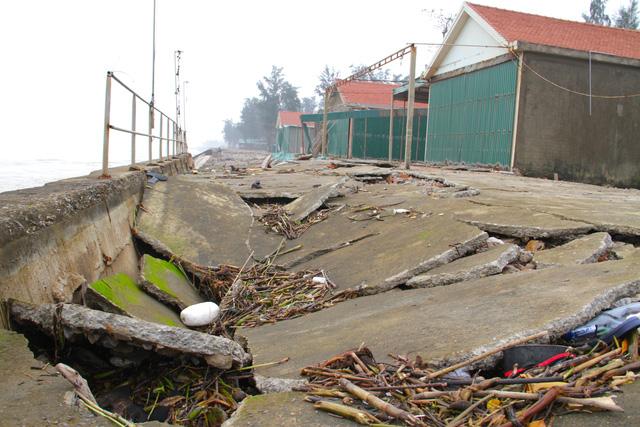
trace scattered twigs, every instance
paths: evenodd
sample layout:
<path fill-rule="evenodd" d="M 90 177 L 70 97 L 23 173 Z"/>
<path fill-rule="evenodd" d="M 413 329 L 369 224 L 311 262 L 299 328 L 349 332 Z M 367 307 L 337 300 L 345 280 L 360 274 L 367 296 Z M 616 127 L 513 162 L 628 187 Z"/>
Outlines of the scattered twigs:
<path fill-rule="evenodd" d="M 490 394 L 472 404 L 466 409 L 457 416 L 449 423 L 448 423 L 446 427 L 456 427 L 464 423 L 468 416 L 470 414 L 477 408 L 492 398 L 494 394 Z"/>
<path fill-rule="evenodd" d="M 362 345 L 356 350 L 350 350 L 332 357 L 314 366 L 305 367 L 300 373 L 308 378 L 307 393 L 316 399 L 339 399 L 338 405 L 355 408 L 355 413 L 362 410 L 393 425 L 400 423 L 410 426 L 426 425 L 442 427 L 517 425 L 526 425 L 533 419 L 548 420 L 561 408 L 587 411 L 591 410 L 622 411 L 609 394 L 618 385 L 631 382 L 640 377 L 631 371 L 640 368 L 640 362 L 629 362 L 633 354 L 622 347 L 617 349 L 599 346 L 600 355 L 589 348 L 570 348 L 566 351 L 578 355 L 578 366 L 566 365 L 553 376 L 547 375 L 553 367 L 553 361 L 546 363 L 543 369 L 536 367 L 525 370 L 519 377 L 485 379 L 480 372 L 466 378 L 453 378 L 441 377 L 453 367 L 429 374 L 429 370 L 418 356 L 415 361 L 400 355 L 390 355 L 393 363 L 377 363 L 369 349 Z M 459 364 L 453 365 L 455 369 L 514 345 L 544 336 L 546 334 L 536 334 L 508 344 Z M 556 358 L 556 365 L 562 365 L 561 358 Z M 439 376 L 437 380 L 430 381 L 430 376 Z"/>
<path fill-rule="evenodd" d="M 381 421 L 363 409 L 357 409 L 349 406 L 343 405 L 329 401 L 321 400 L 311 400 L 307 398 L 307 400 L 313 402 L 315 408 L 321 410 L 335 414 L 345 418 L 350 419 L 361 425 L 370 425 L 373 423 L 380 423 Z"/>
<path fill-rule="evenodd" d="M 266 206 L 266 211 L 258 219 L 263 223 L 267 230 L 285 236 L 287 239 L 292 240 L 297 238 L 304 233 L 307 229 L 313 225 L 323 221 L 329 216 L 330 209 L 322 209 L 315 212 L 310 215 L 302 221 L 296 221 L 291 218 L 285 207 L 275 204 Z"/>
<path fill-rule="evenodd" d="M 346 391 L 358 398 L 370 404 L 376 408 L 384 412 L 391 417 L 403 420 L 410 426 L 420 426 L 425 424 L 413 415 L 388 403 L 369 392 L 355 385 L 346 379 L 343 378 L 339 380 L 340 386 Z"/>
<path fill-rule="evenodd" d="M 501 352 L 509 348 L 529 342 L 538 339 L 543 338 L 547 336 L 547 332 L 545 331 L 535 334 L 513 341 L 489 351 L 483 353 L 469 359 L 432 373 L 427 376 L 429 379 L 433 379 L 467 366 L 484 359 L 490 356 Z"/>
<path fill-rule="evenodd" d="M 81 394 L 94 404 L 98 404 L 89 387 L 88 382 L 74 369 L 67 365 L 62 363 L 55 364 L 55 369 L 68 381 L 72 384 L 77 394 Z"/>
<path fill-rule="evenodd" d="M 528 408 L 517 418 L 518 424 L 522 425 L 528 422 L 529 419 L 537 414 L 546 408 L 554 402 L 559 395 L 559 392 L 557 388 L 553 387 L 546 392 L 536 403 Z M 514 427 L 514 423 L 509 422 L 502 425 L 501 427 Z M 486 396 L 489 397 L 494 395 L 492 394 Z"/>

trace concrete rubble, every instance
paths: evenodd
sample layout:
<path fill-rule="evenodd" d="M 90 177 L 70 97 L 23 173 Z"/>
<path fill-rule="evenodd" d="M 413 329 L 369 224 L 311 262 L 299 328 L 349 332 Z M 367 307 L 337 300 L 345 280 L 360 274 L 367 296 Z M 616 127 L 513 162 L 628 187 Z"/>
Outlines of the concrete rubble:
<path fill-rule="evenodd" d="M 543 250 L 534 253 L 534 261 L 538 268 L 561 265 L 584 264 L 595 263 L 602 259 L 607 259 L 613 244 L 611 237 L 607 232 L 598 232 L 571 241 L 563 245 L 550 249 Z"/>
<path fill-rule="evenodd" d="M 233 367 L 242 367 L 250 362 L 251 356 L 245 352 L 239 344 L 234 341 L 225 338 L 186 329 L 162 325 L 120 315 L 89 309 L 78 305 L 66 304 L 47 304 L 36 306 L 12 300 L 10 304 L 10 313 L 13 319 L 20 324 L 34 326 L 51 336 L 56 336 L 56 331 L 64 331 L 64 337 L 69 340 L 84 339 L 107 348 L 115 348 L 121 343 L 149 351 L 153 350 L 161 354 L 177 356 L 184 355 L 202 358 L 211 366 L 221 369 L 229 369 Z"/>
<path fill-rule="evenodd" d="M 182 271 L 172 263 L 164 260 L 155 258 L 145 253 L 141 259 L 139 284 L 141 288 L 159 301 L 178 310 L 182 310 L 191 305 L 204 302 L 204 300 Z"/>
<path fill-rule="evenodd" d="M 72 304 L 30 304 L 14 301 L 9 306 L 12 319 L 23 328 L 36 328 L 54 337 L 62 331 L 69 342 L 87 342 L 109 349 L 127 347 L 171 357 L 198 358 L 217 369 L 230 370 L 253 364 L 257 367 L 246 373 L 262 395 L 247 397 L 224 426 L 353 425 L 347 421 L 314 410 L 296 390 L 307 382 L 299 376 L 300 370 L 365 343 L 382 363 L 390 361 L 389 354 L 420 358 L 431 366 L 449 365 L 536 332 L 548 331 L 551 341 L 616 303 L 640 293 L 640 250 L 634 246 L 640 236 L 640 192 L 531 179 L 490 172 L 478 173 L 460 168 L 440 169 L 416 166 L 407 172 L 386 161 L 334 160 L 293 160 L 285 163 L 271 159 L 268 167 L 259 167 L 266 154 L 209 151 L 196 160 L 199 174 L 174 176 L 145 189 L 132 231 L 143 251 L 137 282 L 125 274 L 104 275 L 84 290 L 85 303 L 98 310 Z M 189 305 L 208 300 L 198 293 L 204 284 L 225 295 L 278 305 L 236 278 L 259 261 L 275 265 L 279 274 L 305 271 L 304 281 L 317 280 L 331 290 L 314 310 L 294 312 L 294 317 L 250 328 L 240 320 L 227 330 L 234 339 L 225 338 L 214 326 L 206 333 L 186 329 L 176 313 Z M 275 208 L 287 211 L 292 222 L 301 226 L 320 216 L 300 234 L 287 239 L 260 222 L 262 213 Z M 232 270 L 231 287 L 216 289 L 226 279 L 202 273 Z M 531 253 L 523 249 L 530 240 L 548 248 Z M 498 355 L 475 367 L 491 367 Z M 292 302 L 283 297 L 277 303 L 288 307 Z"/>
<path fill-rule="evenodd" d="M 462 282 L 455 285 L 424 289 L 390 291 L 386 293 L 349 300 L 327 309 L 298 318 L 250 329 L 242 329 L 237 332 L 246 338 L 256 364 L 290 357 L 289 363 L 256 369 L 261 375 L 295 379 L 302 368 L 364 343 L 376 354 L 385 356 L 391 352 L 443 363 L 452 363 L 493 347 L 507 340 L 544 330 L 556 337 L 570 329 L 579 325 L 620 298 L 633 295 L 640 290 L 640 275 L 637 268 L 638 259 L 539 270 L 512 275 L 502 275 Z M 286 346 L 276 345 L 287 342 Z"/>
<path fill-rule="evenodd" d="M 107 312 L 129 316 L 148 321 L 169 326 L 184 327 L 178 315 L 171 309 L 145 292 L 127 275 L 121 273 L 112 276 L 106 277 L 95 282 L 88 286 L 84 298 L 87 305 Z"/>
<path fill-rule="evenodd" d="M 450 263 L 433 269 L 424 274 L 418 275 L 411 278 L 407 281 L 406 286 L 410 288 L 431 287 L 448 285 L 454 283 L 480 278 L 501 273 L 506 266 L 519 258 L 521 250 L 517 245 L 509 244 L 504 245 L 499 245 L 482 252 L 468 256 Z"/>

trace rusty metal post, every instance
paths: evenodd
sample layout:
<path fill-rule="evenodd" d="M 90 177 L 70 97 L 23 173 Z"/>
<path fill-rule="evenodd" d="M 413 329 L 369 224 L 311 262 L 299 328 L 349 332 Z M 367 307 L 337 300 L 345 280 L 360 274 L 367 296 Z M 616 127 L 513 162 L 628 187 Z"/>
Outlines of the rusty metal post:
<path fill-rule="evenodd" d="M 394 98 L 393 89 L 391 95 L 390 113 L 389 132 L 388 159 L 390 163 L 392 161 L 393 151 L 394 129 L 393 123 L 394 117 L 393 118 L 394 106 Z"/>
<path fill-rule="evenodd" d="M 131 165 L 135 164 L 136 150 L 136 133 L 135 135 L 136 127 L 136 95 L 132 93 L 132 123 L 131 146 Z"/>
<path fill-rule="evenodd" d="M 104 129 L 103 144 L 103 152 L 102 173 L 102 177 L 109 177 L 108 165 L 109 157 L 109 142 L 110 120 L 111 92 L 111 79 L 112 73 L 107 71 L 105 99 Z"/>
<path fill-rule="evenodd" d="M 410 68 L 407 115 L 406 139 L 405 146 L 405 156 L 404 169 L 410 169 L 413 132 L 413 118 L 414 112 L 415 90 L 416 50 L 416 46 L 411 44 Z"/>

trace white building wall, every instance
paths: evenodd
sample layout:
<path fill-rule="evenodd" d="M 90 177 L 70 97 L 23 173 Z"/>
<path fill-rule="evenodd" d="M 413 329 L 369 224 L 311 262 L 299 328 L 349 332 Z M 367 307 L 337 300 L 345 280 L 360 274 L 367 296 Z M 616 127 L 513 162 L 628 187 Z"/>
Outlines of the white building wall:
<path fill-rule="evenodd" d="M 508 53 L 508 49 L 501 47 L 480 47 L 452 46 L 443 59 L 435 74 L 438 75 L 480 62 L 494 58 Z M 457 37 L 448 43 L 459 45 L 488 46 L 498 46 L 498 42 L 474 20 L 467 17 L 466 21 Z"/>

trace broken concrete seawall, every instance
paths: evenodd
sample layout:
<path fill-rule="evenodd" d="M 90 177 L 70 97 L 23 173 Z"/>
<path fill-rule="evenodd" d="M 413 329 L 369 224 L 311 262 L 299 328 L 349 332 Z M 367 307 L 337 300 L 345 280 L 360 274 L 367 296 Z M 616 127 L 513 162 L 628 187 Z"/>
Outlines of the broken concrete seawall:
<path fill-rule="evenodd" d="M 146 182 L 145 171 L 141 168 L 131 168 L 127 167 L 111 169 L 112 179 L 99 179 L 99 171 L 86 176 L 53 182 L 40 187 L 0 193 L 0 302 L 12 298 L 36 304 L 69 301 L 75 289 L 109 274 L 120 272 L 137 275 L 138 261 L 130 230 L 134 220 L 136 207 L 141 201 Z M 168 175 L 174 175 L 188 172 L 192 166 L 191 156 L 187 154 L 144 167 Z M 6 319 L 0 319 L 0 326 L 6 328 Z"/>

